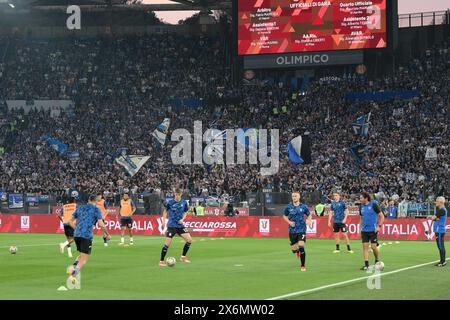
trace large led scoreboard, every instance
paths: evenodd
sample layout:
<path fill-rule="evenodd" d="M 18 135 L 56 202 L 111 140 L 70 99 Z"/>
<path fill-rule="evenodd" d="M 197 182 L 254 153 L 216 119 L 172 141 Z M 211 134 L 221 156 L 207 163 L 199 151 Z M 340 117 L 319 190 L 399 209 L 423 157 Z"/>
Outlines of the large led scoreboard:
<path fill-rule="evenodd" d="M 389 47 L 393 28 L 392 22 L 394 16 L 392 3 L 397 0 L 370 0 L 364 1 L 346 0 L 234 0 L 235 26 L 237 30 L 237 54 L 246 62 L 276 61 L 277 56 L 282 57 L 278 62 L 294 61 L 296 57 L 298 61 L 326 60 L 334 64 L 342 64 L 347 63 L 350 57 L 362 56 L 363 49 L 381 49 Z M 334 59 L 343 63 L 333 63 Z M 342 56 L 347 53 L 347 58 Z"/>

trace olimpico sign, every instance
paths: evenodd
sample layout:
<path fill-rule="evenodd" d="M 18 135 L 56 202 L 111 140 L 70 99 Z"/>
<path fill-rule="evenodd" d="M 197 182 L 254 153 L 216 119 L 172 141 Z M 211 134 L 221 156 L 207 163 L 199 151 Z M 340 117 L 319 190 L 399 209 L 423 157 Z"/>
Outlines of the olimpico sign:
<path fill-rule="evenodd" d="M 362 49 L 357 51 L 332 51 L 313 53 L 301 53 L 279 54 L 256 55 L 244 57 L 244 69 L 256 69 L 294 67 L 310 67 L 315 66 L 336 65 L 359 64 L 363 63 L 363 53 Z"/>
<path fill-rule="evenodd" d="M 276 63 L 279 65 L 297 65 L 301 64 L 302 65 L 310 63 L 319 64 L 324 64 L 328 63 L 330 58 L 328 54 L 317 54 L 313 55 L 303 55 L 285 56 L 281 56 L 276 59 Z"/>

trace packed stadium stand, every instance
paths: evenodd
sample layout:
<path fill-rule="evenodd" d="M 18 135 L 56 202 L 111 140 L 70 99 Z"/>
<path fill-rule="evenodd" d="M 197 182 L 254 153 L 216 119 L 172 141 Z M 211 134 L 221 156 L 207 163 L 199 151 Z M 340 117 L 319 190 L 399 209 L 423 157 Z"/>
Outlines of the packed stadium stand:
<path fill-rule="evenodd" d="M 0 80 L 0 96 L 6 99 L 73 99 L 76 103 L 73 109 L 52 117 L 46 112 L 31 112 L 26 115 L 19 111 L 4 112 L 1 119 L 1 145 L 6 151 L 0 157 L 0 187 L 11 192 L 61 192 L 74 186 L 80 190 L 113 192 L 123 185 L 140 190 L 156 190 L 169 191 L 174 184 L 181 184 L 193 194 L 220 195 L 224 193 L 238 196 L 259 189 L 319 191 L 327 194 L 336 186 L 354 199 L 361 189 L 409 199 L 418 199 L 444 192 L 444 179 L 437 178 L 449 176 L 448 161 L 425 161 L 425 147 L 437 147 L 439 160 L 449 158 L 450 46 L 445 42 L 397 69 L 393 75 L 377 78 L 364 77 L 354 74 L 338 75 L 340 80 L 333 83 L 313 80 L 304 96 L 279 78 L 257 85 L 234 85 L 230 80 L 230 70 L 224 67 L 224 45 L 216 38 L 193 35 L 149 35 L 144 37 L 34 40 L 9 38 L 3 48 L 4 58 Z M 309 131 L 312 142 L 312 165 L 295 167 L 282 157 L 279 175 L 260 177 L 257 166 L 234 167 L 176 166 L 170 162 L 170 147 L 158 147 L 149 135 L 165 116 L 171 118 L 173 128 L 192 128 L 194 119 L 223 128 L 260 127 L 280 129 L 280 144 L 284 145 L 296 134 Z M 372 129 L 366 144 L 370 148 L 361 162 L 356 163 L 347 149 L 360 139 L 353 134 L 351 124 L 355 118 L 372 110 Z M 419 97 L 409 100 L 346 102 L 346 93 L 400 90 L 419 90 Z M 113 161 L 110 154 L 120 147 L 129 147 L 129 154 L 151 155 L 145 167 L 131 179 Z M 77 162 L 61 157 L 40 139 L 44 135 L 56 137 L 81 154 Z M 285 105 L 288 112 L 274 113 L 274 109 Z M 394 109 L 403 108 L 401 115 L 393 116 Z M 175 102 L 195 101 L 190 105 Z"/>

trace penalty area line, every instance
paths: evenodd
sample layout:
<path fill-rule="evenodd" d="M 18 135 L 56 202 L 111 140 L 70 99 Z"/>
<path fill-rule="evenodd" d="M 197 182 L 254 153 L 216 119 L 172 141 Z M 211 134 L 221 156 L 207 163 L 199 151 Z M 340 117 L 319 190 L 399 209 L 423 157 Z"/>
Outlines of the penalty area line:
<path fill-rule="evenodd" d="M 439 260 L 421 264 L 403 268 L 391 271 L 378 274 L 372 274 L 367 276 L 356 278 L 349 280 L 331 284 L 322 286 L 315 288 L 299 291 L 275 297 L 264 299 L 267 300 L 279 300 L 291 297 L 299 296 L 304 294 L 309 293 L 315 292 L 334 287 L 336 287 L 347 284 L 364 280 L 375 277 L 380 277 L 389 275 L 409 270 L 418 268 L 439 262 Z M 446 261 L 450 260 L 450 258 L 447 258 Z"/>

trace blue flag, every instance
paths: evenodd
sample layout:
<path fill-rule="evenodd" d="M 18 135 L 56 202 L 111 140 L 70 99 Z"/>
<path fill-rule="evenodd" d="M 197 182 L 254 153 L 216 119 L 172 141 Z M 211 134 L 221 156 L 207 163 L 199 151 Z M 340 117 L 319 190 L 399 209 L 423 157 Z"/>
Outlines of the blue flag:
<path fill-rule="evenodd" d="M 288 154 L 290 162 L 294 164 L 294 165 L 307 164 L 311 163 L 311 152 L 310 139 L 308 135 L 303 136 L 299 135 L 293 139 L 288 143 Z"/>
<path fill-rule="evenodd" d="M 371 118 L 371 113 L 369 113 L 369 114 L 358 117 L 352 124 L 353 130 L 355 135 L 359 135 L 365 137 L 369 136 L 368 135 L 369 127 L 370 116 Z"/>
<path fill-rule="evenodd" d="M 63 143 L 57 139 L 47 136 L 43 136 L 42 139 L 47 142 L 48 145 L 50 146 L 61 155 L 63 155 L 66 151 L 68 149 L 68 145 Z"/>
<path fill-rule="evenodd" d="M 69 160 L 74 161 L 75 161 L 79 160 L 80 156 L 80 153 L 78 151 L 74 151 L 74 152 L 67 153 L 66 155 Z"/>
<path fill-rule="evenodd" d="M 351 154 L 355 157 L 358 162 L 360 162 L 363 160 L 364 152 L 365 154 L 366 145 L 362 144 L 354 144 L 350 149 Z"/>
<path fill-rule="evenodd" d="M 122 154 L 125 155 L 127 154 L 127 148 L 123 147 L 119 147 L 115 152 L 108 152 L 107 150 L 106 154 L 111 158 L 111 163 L 113 163 L 117 157 L 121 156 Z"/>

